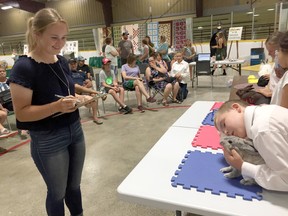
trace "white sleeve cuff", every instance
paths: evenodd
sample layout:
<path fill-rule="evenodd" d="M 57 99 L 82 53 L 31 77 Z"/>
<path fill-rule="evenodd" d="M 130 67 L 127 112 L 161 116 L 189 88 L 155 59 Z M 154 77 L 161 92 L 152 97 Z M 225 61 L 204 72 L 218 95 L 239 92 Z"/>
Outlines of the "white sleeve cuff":
<path fill-rule="evenodd" d="M 241 171 L 242 175 L 246 177 L 249 177 L 255 179 L 256 174 L 258 170 L 258 166 L 247 162 L 245 162 L 242 164 Z"/>

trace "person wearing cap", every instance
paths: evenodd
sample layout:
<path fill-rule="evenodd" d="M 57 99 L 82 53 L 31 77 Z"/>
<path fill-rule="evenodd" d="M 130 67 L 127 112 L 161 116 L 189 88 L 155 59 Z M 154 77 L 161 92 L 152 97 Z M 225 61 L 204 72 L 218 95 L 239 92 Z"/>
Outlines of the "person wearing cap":
<path fill-rule="evenodd" d="M 115 47 L 112 44 L 112 39 L 110 38 L 106 38 L 105 41 L 106 45 L 105 50 L 105 54 L 106 58 L 110 60 L 111 62 L 111 68 L 113 71 L 115 75 L 115 77 L 118 81 L 118 65 L 117 56 L 119 56 L 119 54 Z"/>
<path fill-rule="evenodd" d="M 87 88 L 91 88 L 92 87 L 92 83 L 90 79 L 88 77 L 87 73 L 81 70 L 78 70 L 77 61 L 79 59 L 73 58 L 69 60 L 69 64 L 72 75 L 73 81 L 81 86 L 83 86 Z"/>
<path fill-rule="evenodd" d="M 82 56 L 78 56 L 77 61 L 77 70 L 80 71 L 85 72 L 87 75 L 88 79 L 92 80 L 91 79 L 91 72 L 90 67 L 86 64 L 85 63 L 86 58 L 85 58 Z"/>
<path fill-rule="evenodd" d="M 118 82 L 115 76 L 115 75 L 111 69 L 111 60 L 110 60 L 107 58 L 103 58 L 102 61 L 102 69 L 99 74 L 100 82 L 101 83 L 101 87 L 104 88 L 105 92 L 111 94 L 114 99 L 119 105 L 120 106 L 118 110 L 121 112 L 123 112 L 125 114 L 132 113 L 132 109 L 124 103 L 124 89 L 123 87 L 118 85 Z"/>
<path fill-rule="evenodd" d="M 127 32 L 123 32 L 122 35 L 122 39 L 119 43 L 118 46 L 118 50 L 121 60 L 121 66 L 127 63 L 127 60 L 130 53 L 134 54 L 133 45 L 132 43 L 128 38 L 129 33 Z"/>
<path fill-rule="evenodd" d="M 100 93 L 92 89 L 92 85 L 91 80 L 87 79 L 87 75 L 83 72 L 79 71 L 77 71 L 77 59 L 70 59 L 69 62 L 69 66 L 72 73 L 71 73 L 75 86 L 75 92 L 78 94 L 75 94 L 76 98 L 78 99 L 82 102 L 90 100 L 95 96 Z M 96 100 L 85 106 L 88 108 L 92 108 L 92 110 L 93 122 L 99 125 L 104 123 L 97 117 L 98 109 L 98 100 Z M 101 98 L 104 100 L 107 98 L 103 97 Z"/>

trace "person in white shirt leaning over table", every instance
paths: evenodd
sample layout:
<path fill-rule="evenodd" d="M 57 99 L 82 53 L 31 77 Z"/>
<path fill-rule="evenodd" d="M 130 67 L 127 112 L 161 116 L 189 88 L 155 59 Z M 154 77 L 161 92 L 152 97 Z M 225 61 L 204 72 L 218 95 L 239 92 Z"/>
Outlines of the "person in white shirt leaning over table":
<path fill-rule="evenodd" d="M 228 136 L 236 136 L 242 138 L 248 138 L 253 140 L 254 148 L 259 152 L 266 164 L 256 165 L 243 161 L 241 156 L 234 149 L 230 150 L 224 150 L 224 156 L 227 162 L 236 169 L 240 170 L 244 178 L 253 178 L 262 187 L 269 190 L 282 191 L 288 191 L 288 126 L 288 109 L 275 105 L 249 106 L 249 104 L 240 100 L 224 102 L 215 115 L 214 120 L 215 125 L 218 131 Z"/>

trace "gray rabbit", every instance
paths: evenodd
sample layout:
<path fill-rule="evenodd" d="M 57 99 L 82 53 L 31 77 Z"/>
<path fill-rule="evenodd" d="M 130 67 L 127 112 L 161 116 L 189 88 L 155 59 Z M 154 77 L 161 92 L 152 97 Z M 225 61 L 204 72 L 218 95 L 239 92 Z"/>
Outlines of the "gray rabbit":
<path fill-rule="evenodd" d="M 235 149 L 245 162 L 248 162 L 257 165 L 262 164 L 266 163 L 265 162 L 261 156 L 255 148 L 251 139 L 245 139 L 234 136 L 222 136 L 220 140 L 220 143 L 225 149 L 230 150 Z M 228 178 L 235 178 L 241 176 L 241 172 L 230 165 L 229 167 L 225 167 L 219 170 L 224 173 L 225 173 L 224 176 Z M 239 182 L 242 184 L 247 185 L 257 184 L 256 183 L 254 179 L 243 179 Z"/>

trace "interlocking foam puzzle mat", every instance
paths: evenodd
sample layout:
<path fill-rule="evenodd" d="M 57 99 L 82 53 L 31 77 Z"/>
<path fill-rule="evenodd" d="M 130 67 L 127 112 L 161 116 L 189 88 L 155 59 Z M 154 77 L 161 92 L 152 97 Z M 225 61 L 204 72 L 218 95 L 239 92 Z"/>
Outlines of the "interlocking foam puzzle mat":
<path fill-rule="evenodd" d="M 218 149 L 222 149 L 222 147 L 220 144 L 220 136 L 218 132 L 214 126 L 206 125 L 202 126 L 200 126 L 192 142 L 192 146 L 194 147 L 209 148 L 216 150 Z"/>
<path fill-rule="evenodd" d="M 202 122 L 202 125 L 207 125 L 214 126 L 214 116 L 217 111 L 215 108 L 214 110 L 210 111 L 206 116 Z"/>
<path fill-rule="evenodd" d="M 188 151 L 178 168 L 180 170 L 177 170 L 171 180 L 173 187 L 181 186 L 186 189 L 196 188 L 197 191 L 202 192 L 211 191 L 211 193 L 216 195 L 220 195 L 220 193 L 226 193 L 226 197 L 236 198 L 236 196 L 242 196 L 242 199 L 252 201 L 252 199 L 262 200 L 262 188 L 257 185 L 247 186 L 240 184 L 241 178 L 230 179 L 225 177 L 219 170 L 224 167 L 227 167 L 228 165 L 225 161 L 223 154 L 219 153 L 213 154 L 210 152 Z"/>
<path fill-rule="evenodd" d="M 215 102 L 211 109 L 210 110 L 218 109 L 222 106 L 223 102 Z"/>

